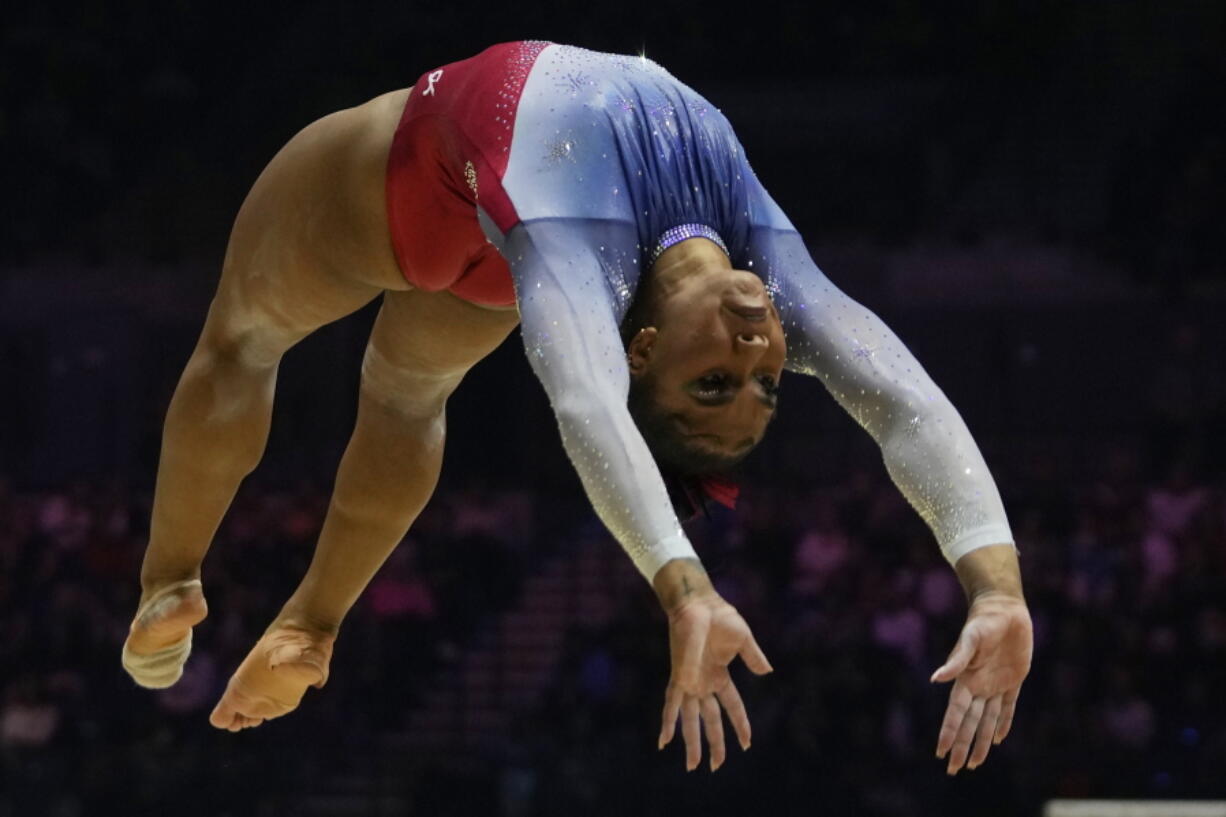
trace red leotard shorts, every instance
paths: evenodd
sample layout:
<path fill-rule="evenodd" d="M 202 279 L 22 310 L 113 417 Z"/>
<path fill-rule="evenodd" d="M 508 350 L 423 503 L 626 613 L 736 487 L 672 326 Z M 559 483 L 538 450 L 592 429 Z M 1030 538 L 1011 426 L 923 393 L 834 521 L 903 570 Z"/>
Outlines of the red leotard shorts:
<path fill-rule="evenodd" d="M 519 99 L 533 63 L 548 42 L 515 42 L 493 46 L 472 58 L 446 65 L 423 74 L 412 89 L 389 152 L 386 185 L 387 208 L 393 246 L 401 271 L 410 285 L 425 291 L 448 291 L 463 299 L 481 305 L 506 307 L 516 303 L 509 267 L 479 227 L 476 212 L 479 204 L 504 233 L 519 220 L 500 183 L 507 166 Z"/>

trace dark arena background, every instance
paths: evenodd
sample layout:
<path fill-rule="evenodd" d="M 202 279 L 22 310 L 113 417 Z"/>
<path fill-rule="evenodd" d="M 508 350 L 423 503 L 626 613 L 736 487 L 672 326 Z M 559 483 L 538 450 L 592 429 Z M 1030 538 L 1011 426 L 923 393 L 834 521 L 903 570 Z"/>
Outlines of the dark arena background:
<path fill-rule="evenodd" d="M 688 4 L 250 2 L 119 2 L 10 4 L 0 19 L 0 132 L 5 180 L 0 249 L 0 815 L 7 817 L 350 815 L 880 815 L 1226 814 L 1207 801 L 1226 799 L 1226 269 L 1226 3 L 1177 0 Z M 655 745 L 668 669 L 667 627 L 652 592 L 589 509 L 517 334 L 472 372 L 448 405 L 449 446 L 436 496 L 345 622 L 327 683 L 289 716 L 236 735 L 212 729 L 207 718 L 228 677 L 303 573 L 353 421 L 361 356 L 376 306 L 321 330 L 293 349 L 282 363 L 269 449 L 225 518 L 203 573 L 210 607 L 182 682 L 163 693 L 139 689 L 119 667 L 120 648 L 134 611 L 165 408 L 204 319 L 235 212 L 263 165 L 300 127 L 503 40 L 538 38 L 655 58 L 730 117 L 758 174 L 803 234 L 823 271 L 897 331 L 968 421 L 1000 487 L 1019 546 L 1037 646 L 1012 733 L 980 769 L 949 778 L 933 752 L 948 689 L 926 681 L 955 641 L 966 607 L 930 533 L 890 483 L 875 445 L 814 381 L 787 375 L 773 432 L 744 466 L 741 504 L 694 524 L 690 535 L 721 593 L 744 614 L 777 671 L 761 679 L 734 665 L 755 731 L 750 751 L 732 747 L 722 770 L 685 773 L 679 740 L 659 753 Z"/>

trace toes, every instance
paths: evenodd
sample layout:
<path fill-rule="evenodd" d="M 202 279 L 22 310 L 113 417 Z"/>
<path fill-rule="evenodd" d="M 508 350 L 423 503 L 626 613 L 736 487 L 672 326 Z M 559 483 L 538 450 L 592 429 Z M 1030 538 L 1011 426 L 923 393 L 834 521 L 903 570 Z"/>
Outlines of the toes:
<path fill-rule="evenodd" d="M 244 696 L 239 696 L 229 687 L 210 715 L 210 723 L 217 728 L 234 732 L 260 725 L 266 720 L 265 716 L 250 714 L 259 707 L 259 703 L 248 699 Z"/>
<path fill-rule="evenodd" d="M 226 696 L 221 699 L 209 717 L 210 724 L 217 728 L 232 731 L 236 731 L 236 723 L 241 716 L 228 704 Z"/>
<path fill-rule="evenodd" d="M 210 718 L 210 723 L 217 728 L 236 731 L 260 725 L 266 720 L 282 716 L 297 708 L 308 686 L 322 686 L 327 679 L 333 636 L 310 633 L 293 628 L 284 627 L 267 633 L 246 657 L 231 679 Z"/>

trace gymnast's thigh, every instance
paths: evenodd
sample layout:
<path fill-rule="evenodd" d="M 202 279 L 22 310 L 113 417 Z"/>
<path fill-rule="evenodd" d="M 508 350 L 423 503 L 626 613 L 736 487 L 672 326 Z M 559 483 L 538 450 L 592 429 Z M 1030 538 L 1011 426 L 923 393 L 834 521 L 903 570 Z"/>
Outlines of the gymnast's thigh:
<path fill-rule="evenodd" d="M 268 362 L 314 329 L 359 309 L 385 289 L 407 288 L 389 245 L 384 198 L 384 163 L 396 120 L 395 92 L 358 107 L 329 115 L 304 128 L 281 149 L 258 177 L 236 217 L 225 256 L 221 279 L 206 327 L 206 336 L 230 346 L 241 342 L 244 353 Z"/>

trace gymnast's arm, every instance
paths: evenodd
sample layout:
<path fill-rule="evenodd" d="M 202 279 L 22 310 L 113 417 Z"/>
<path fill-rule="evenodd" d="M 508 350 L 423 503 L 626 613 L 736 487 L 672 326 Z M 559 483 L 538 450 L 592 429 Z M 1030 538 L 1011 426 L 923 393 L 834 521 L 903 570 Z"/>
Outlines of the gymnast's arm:
<path fill-rule="evenodd" d="M 1010 730 L 1021 685 L 1029 670 L 1033 645 L 1032 624 L 1024 601 L 1016 552 L 1001 499 L 985 463 L 961 417 L 898 338 L 877 316 L 842 293 L 815 266 L 798 233 L 772 230 L 754 242 L 778 286 L 776 301 L 788 330 L 788 369 L 819 377 L 830 393 L 877 440 L 891 478 L 933 531 L 947 560 L 954 565 L 969 599 L 968 619 L 948 659 L 932 676 L 933 682 L 954 682 L 936 746 L 937 757 L 946 758 L 948 774 L 983 763 L 992 744 L 1002 741 Z"/>
<path fill-rule="evenodd" d="M 763 242 L 779 283 L 776 304 L 783 316 L 788 344 L 787 369 L 818 377 L 833 397 L 876 440 L 891 478 L 933 532 L 947 560 L 955 565 L 971 551 L 994 545 L 1012 546 L 1014 541 L 997 487 L 979 450 L 961 416 L 898 337 L 874 313 L 845 295 L 816 267 L 797 232 L 770 230 Z"/>
<path fill-rule="evenodd" d="M 512 227 L 500 249 L 510 262 L 516 286 L 523 337 L 531 364 L 551 400 L 566 448 L 596 512 L 652 585 L 669 619 L 671 673 L 666 692 L 658 749 L 671 741 L 680 716 L 688 770 L 700 762 L 699 722 L 705 723 L 713 770 L 723 763 L 725 752 L 720 706 L 726 711 L 743 750 L 749 746 L 751 732 L 746 710 L 727 667 L 739 655 L 757 675 L 772 669 L 741 615 L 716 593 L 679 524 L 657 466 L 626 406 L 630 375 L 601 258 L 592 248 L 611 244 L 599 225 L 588 224 L 580 241 L 576 221 Z"/>
<path fill-rule="evenodd" d="M 650 583 L 670 559 L 698 560 L 673 510 L 661 474 L 627 407 L 629 372 L 610 293 L 597 256 L 581 241 L 576 241 L 571 226 L 560 223 L 515 227 L 507 234 L 503 253 L 510 261 L 516 286 L 523 338 L 530 363 L 549 396 L 567 453 L 577 471 L 594 510 Z"/>

